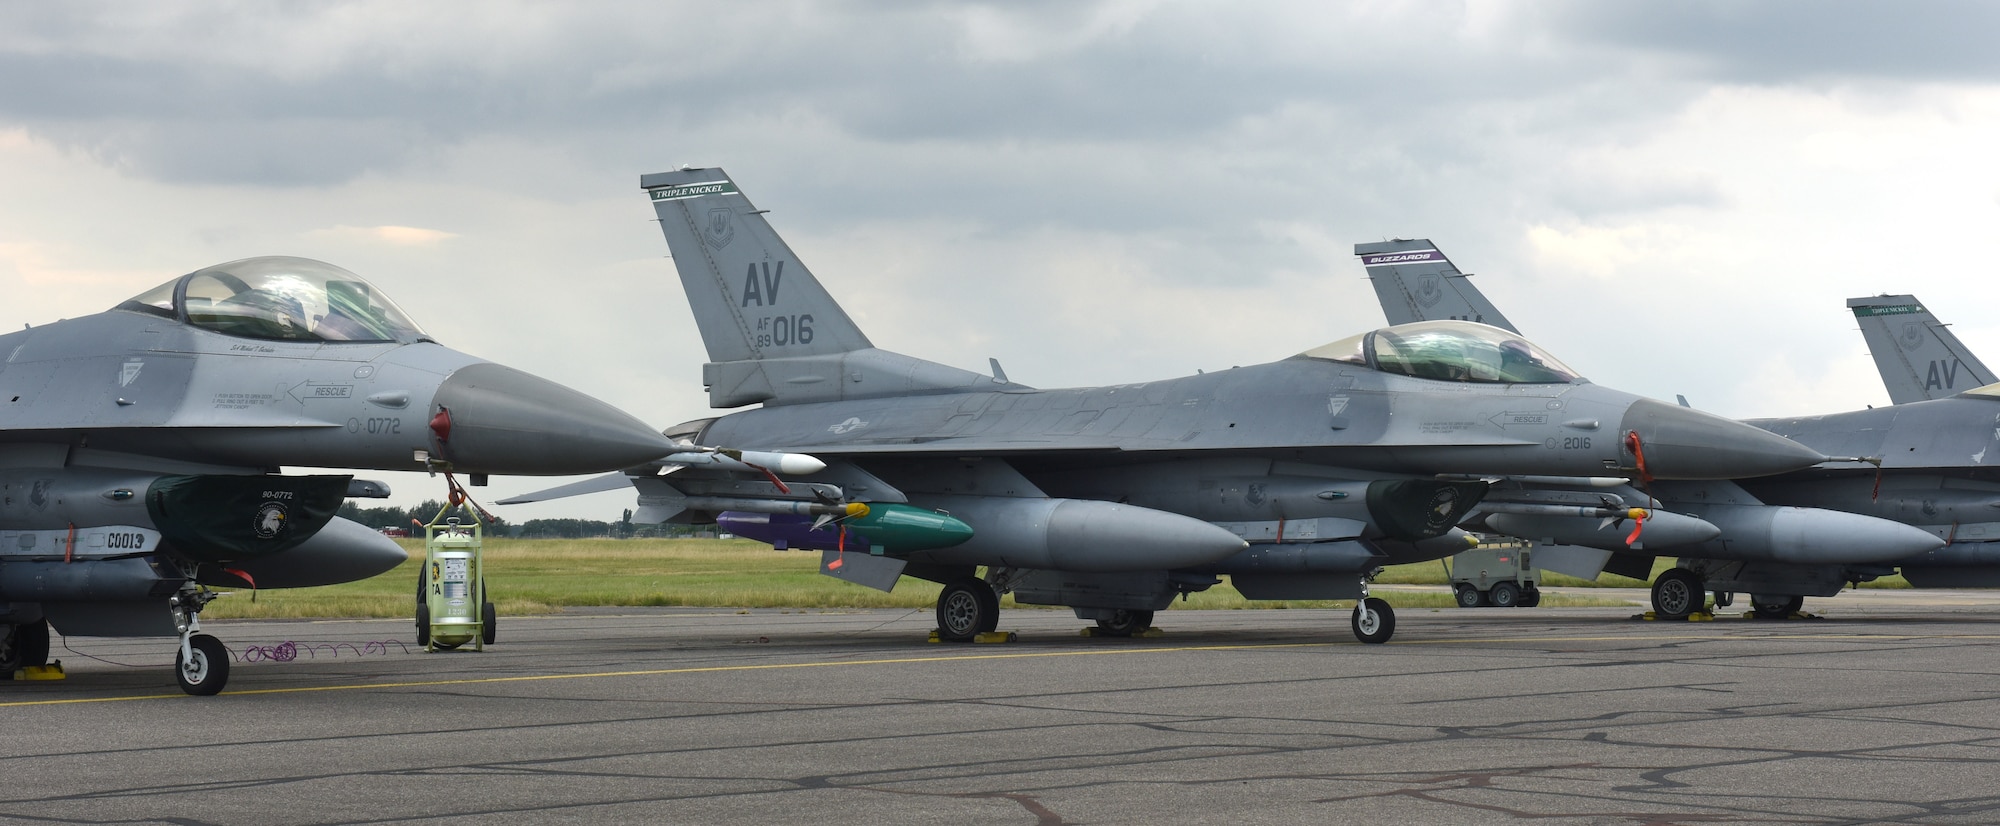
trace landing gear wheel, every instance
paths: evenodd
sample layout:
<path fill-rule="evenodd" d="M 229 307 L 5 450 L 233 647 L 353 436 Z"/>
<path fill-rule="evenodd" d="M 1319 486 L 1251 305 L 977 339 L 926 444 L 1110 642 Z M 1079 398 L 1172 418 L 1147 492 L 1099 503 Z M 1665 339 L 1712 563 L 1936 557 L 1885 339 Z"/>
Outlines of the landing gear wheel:
<path fill-rule="evenodd" d="M 1487 597 L 1495 607 L 1514 607 L 1518 605 L 1520 600 L 1520 591 L 1518 586 L 1511 582 L 1502 582 L 1494 584 Z"/>
<path fill-rule="evenodd" d="M 497 615 L 495 607 L 491 601 L 482 602 L 482 627 L 481 640 L 483 645 L 493 645 L 497 634 Z"/>
<path fill-rule="evenodd" d="M 1478 607 L 1482 604 L 1483 596 L 1478 589 L 1468 583 L 1460 582 L 1453 587 L 1457 604 L 1461 607 L 1470 608 Z"/>
<path fill-rule="evenodd" d="M 1522 594 L 1518 603 L 1522 607 L 1535 607 L 1540 604 L 1542 596 L 1539 588 L 1533 585 L 1529 585 L 1523 589 Z"/>
<path fill-rule="evenodd" d="M 1702 581 L 1690 571 L 1677 568 L 1662 573 L 1653 584 L 1651 596 L 1655 615 L 1657 619 L 1680 620 L 1686 618 L 1703 607 L 1702 600 L 1705 595 Z"/>
<path fill-rule="evenodd" d="M 0 639 L 0 667 L 5 673 L 0 675 L 0 679 L 10 678 L 15 670 L 47 664 L 50 644 L 48 623 L 45 619 L 24 624 L 11 626 L 9 635 Z"/>
<path fill-rule="evenodd" d="M 1369 597 L 1357 604 L 1352 615 L 1351 624 L 1354 635 L 1361 642 L 1367 644 L 1379 644 L 1387 642 L 1393 634 L 1395 623 L 1394 612 L 1387 602 L 1379 598 Z"/>
<path fill-rule="evenodd" d="M 1118 609 L 1111 619 L 1098 619 L 1095 623 L 1104 636 L 1119 637 L 1130 637 L 1151 627 L 1155 615 L 1152 611 Z"/>
<path fill-rule="evenodd" d="M 940 639 L 953 642 L 965 642 L 973 640 L 977 635 L 997 628 L 999 601 L 997 593 L 983 580 L 969 577 L 946 584 L 937 601 L 937 618 Z"/>
<path fill-rule="evenodd" d="M 231 660 L 226 647 L 215 637 L 204 634 L 192 636 L 188 641 L 188 651 L 176 656 L 176 675 L 178 683 L 186 694 L 198 696 L 211 696 L 220 692 L 228 680 Z"/>
<path fill-rule="evenodd" d="M 429 647 L 431 639 L 430 634 L 431 628 L 429 607 L 425 604 L 419 604 L 416 609 L 415 617 L 416 635 L 416 644 L 425 647 Z"/>
<path fill-rule="evenodd" d="M 1803 608 L 1803 596 L 1761 595 L 1752 595 L 1751 600 L 1752 612 L 1755 617 L 1762 619 L 1786 619 Z"/>

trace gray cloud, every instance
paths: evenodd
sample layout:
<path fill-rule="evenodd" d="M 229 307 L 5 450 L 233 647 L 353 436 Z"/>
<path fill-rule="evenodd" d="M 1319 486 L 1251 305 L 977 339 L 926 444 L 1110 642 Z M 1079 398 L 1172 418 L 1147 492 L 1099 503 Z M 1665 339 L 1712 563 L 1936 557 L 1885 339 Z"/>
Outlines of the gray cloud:
<path fill-rule="evenodd" d="M 1995 31 L 2000 31 L 2000 6 L 1978 0 L 1930 0 L 1914 3 L 1886 3 L 1863 0 L 1781 0 L 1751 3 L 1710 0 L 1668 3 L 1612 3 L 1574 0 L 1543 6 L 1539 18 L 1559 31 L 1615 47 L 1656 51 L 1685 57 L 1711 76 L 1747 83 L 1777 83 L 1797 81 L 1918 80 L 1989 82 L 2000 78 L 2000 53 L 1993 48 Z"/>

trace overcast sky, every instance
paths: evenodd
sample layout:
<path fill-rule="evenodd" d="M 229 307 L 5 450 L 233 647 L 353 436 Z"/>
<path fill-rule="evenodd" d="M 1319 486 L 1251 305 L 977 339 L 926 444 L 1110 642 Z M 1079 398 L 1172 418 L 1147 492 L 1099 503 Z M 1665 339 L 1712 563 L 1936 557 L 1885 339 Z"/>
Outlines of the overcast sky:
<path fill-rule="evenodd" d="M 1351 246 L 1391 237 L 1432 237 L 1528 335 L 1599 383 L 1741 417 L 1832 412 L 1888 402 L 1843 300 L 1863 294 L 1914 292 L 1991 363 L 2000 360 L 2000 324 L 1986 309 L 2000 292 L 2000 4 L 1977 2 L 1003 3 L 396 3 L 0 3 L 0 330 L 96 312 L 184 272 L 235 258 L 283 253 L 327 260 L 374 280 L 444 344 L 547 377 L 622 407 L 659 428 L 711 414 L 699 381 L 703 350 L 637 177 L 683 164 L 723 166 L 879 346 L 979 371 L 996 356 L 1014 381 L 1049 387 L 1141 381 L 1276 359 L 1384 323 Z M 563 504 L 499 509 L 504 516 L 616 518 L 631 496 L 607 493 Z M 441 482 L 393 475 L 399 505 L 442 494 Z M 546 486 L 546 480 L 494 480 L 486 499 Z"/>

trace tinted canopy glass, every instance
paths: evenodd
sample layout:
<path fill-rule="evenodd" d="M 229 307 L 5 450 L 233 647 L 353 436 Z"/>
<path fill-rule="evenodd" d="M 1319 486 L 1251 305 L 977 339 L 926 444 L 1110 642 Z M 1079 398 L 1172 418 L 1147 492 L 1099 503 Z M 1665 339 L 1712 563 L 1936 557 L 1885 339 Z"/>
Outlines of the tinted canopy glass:
<path fill-rule="evenodd" d="M 1433 321 L 1394 326 L 1358 335 L 1304 352 L 1302 356 L 1364 365 L 1383 372 L 1444 381 L 1498 383 L 1569 383 L 1579 378 L 1575 372 L 1536 345 L 1507 330 L 1465 321 Z"/>
<path fill-rule="evenodd" d="M 190 273 L 121 304 L 120 308 L 173 317 L 193 325 L 232 336 L 277 340 L 338 342 L 410 342 L 428 337 L 394 302 L 362 278 L 340 267 L 306 258 L 268 256 L 229 262 Z"/>

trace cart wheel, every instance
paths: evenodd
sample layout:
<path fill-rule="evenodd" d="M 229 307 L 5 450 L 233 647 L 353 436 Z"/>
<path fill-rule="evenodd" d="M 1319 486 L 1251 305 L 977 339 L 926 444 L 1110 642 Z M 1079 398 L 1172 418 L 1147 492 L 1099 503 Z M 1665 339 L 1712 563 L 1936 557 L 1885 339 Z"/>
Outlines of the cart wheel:
<path fill-rule="evenodd" d="M 1500 582 L 1493 586 L 1488 595 L 1491 604 L 1497 607 L 1514 607 L 1519 603 L 1520 593 L 1519 587 L 1515 583 L 1509 582 Z"/>
<path fill-rule="evenodd" d="M 1455 584 L 1453 588 L 1457 604 L 1461 607 L 1469 608 L 1478 607 L 1481 602 L 1482 596 L 1476 588 L 1468 583 L 1461 582 Z"/>
<path fill-rule="evenodd" d="M 482 633 L 481 637 L 483 645 L 490 645 L 494 644 L 497 632 L 496 623 L 497 616 L 494 604 L 490 601 L 482 603 Z"/>
<path fill-rule="evenodd" d="M 416 633 L 416 643 L 420 646 L 428 647 L 430 643 L 430 613 L 427 604 L 419 604 L 416 609 L 415 617 Z"/>
<path fill-rule="evenodd" d="M 1528 585 L 1523 590 L 1518 604 L 1522 607 L 1535 607 L 1539 605 L 1541 601 L 1542 595 L 1537 586 L 1533 585 Z"/>

